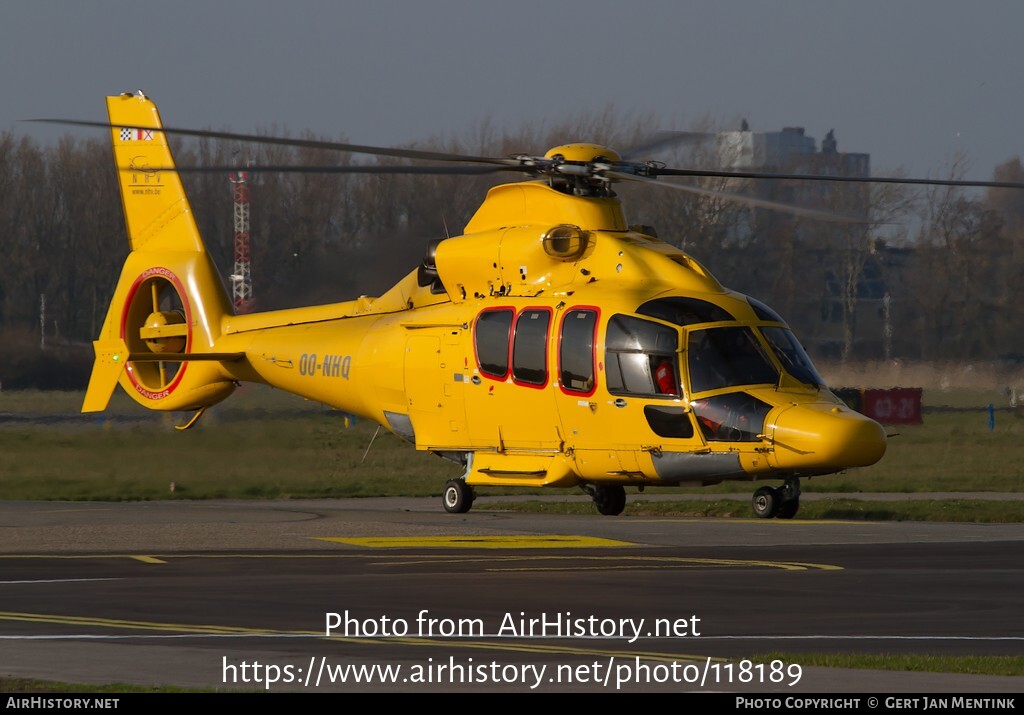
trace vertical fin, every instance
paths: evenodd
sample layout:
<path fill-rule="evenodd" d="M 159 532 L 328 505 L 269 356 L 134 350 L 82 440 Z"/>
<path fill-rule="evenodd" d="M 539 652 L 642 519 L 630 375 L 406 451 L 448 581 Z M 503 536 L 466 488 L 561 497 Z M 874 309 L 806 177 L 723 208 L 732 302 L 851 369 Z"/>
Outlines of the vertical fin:
<path fill-rule="evenodd" d="M 117 169 L 131 251 L 185 251 L 206 252 L 179 176 L 173 169 L 174 163 L 156 105 L 139 93 L 107 97 L 107 104 L 115 162 Z"/>

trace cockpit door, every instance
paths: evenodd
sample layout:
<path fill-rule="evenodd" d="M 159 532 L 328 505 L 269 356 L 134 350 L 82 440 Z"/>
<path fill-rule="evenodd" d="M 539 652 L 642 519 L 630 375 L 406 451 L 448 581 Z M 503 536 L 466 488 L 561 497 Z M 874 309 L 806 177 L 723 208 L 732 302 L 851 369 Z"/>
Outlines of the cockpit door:
<path fill-rule="evenodd" d="M 680 376 L 680 328 L 663 322 L 620 314 L 612 315 L 602 326 L 598 309 L 581 306 L 565 311 L 559 327 L 558 371 L 559 383 L 556 395 L 566 435 L 566 445 L 572 449 L 579 471 L 592 481 L 635 479 L 639 483 L 658 474 L 651 459 L 667 450 L 695 450 L 703 446 L 688 409 Z"/>

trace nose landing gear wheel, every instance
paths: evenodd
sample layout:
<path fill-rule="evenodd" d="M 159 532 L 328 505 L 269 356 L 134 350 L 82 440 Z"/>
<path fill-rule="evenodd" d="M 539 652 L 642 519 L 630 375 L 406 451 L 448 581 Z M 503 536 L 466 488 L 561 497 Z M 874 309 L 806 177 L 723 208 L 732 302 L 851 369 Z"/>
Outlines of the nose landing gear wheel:
<path fill-rule="evenodd" d="M 443 492 L 443 504 L 447 513 L 466 513 L 471 509 L 475 496 L 474 489 L 461 479 L 453 479 L 447 481 Z"/>
<path fill-rule="evenodd" d="M 755 514 L 760 518 L 768 519 L 776 516 L 782 501 L 781 496 L 776 488 L 764 486 L 758 489 L 754 493 L 752 499 L 752 507 Z"/>
<path fill-rule="evenodd" d="M 762 487 L 755 491 L 752 500 L 752 507 L 755 514 L 760 518 L 769 518 L 792 519 L 796 514 L 799 508 L 799 488 L 796 484 L 788 482 L 784 488 Z"/>

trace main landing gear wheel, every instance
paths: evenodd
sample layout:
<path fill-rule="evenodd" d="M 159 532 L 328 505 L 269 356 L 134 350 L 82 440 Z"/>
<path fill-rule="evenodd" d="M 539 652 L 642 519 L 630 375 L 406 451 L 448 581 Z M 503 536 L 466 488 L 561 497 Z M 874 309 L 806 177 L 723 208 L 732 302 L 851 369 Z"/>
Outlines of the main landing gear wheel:
<path fill-rule="evenodd" d="M 781 496 L 779 492 L 776 488 L 764 486 L 758 489 L 754 493 L 752 499 L 752 504 L 753 510 L 758 517 L 766 519 L 775 517 L 778 513 L 782 502 Z"/>
<path fill-rule="evenodd" d="M 612 516 L 621 514 L 625 508 L 626 500 L 625 489 L 621 486 L 606 486 L 600 485 L 594 487 L 592 491 L 592 497 L 596 507 L 600 514 Z"/>
<path fill-rule="evenodd" d="M 785 519 L 792 519 L 796 514 L 799 508 L 799 499 L 798 497 L 781 503 L 776 513 L 776 518 Z"/>
<path fill-rule="evenodd" d="M 467 513 L 471 508 L 476 495 L 473 488 L 461 479 L 451 479 L 446 482 L 443 494 L 443 502 L 446 512 L 451 513 Z"/>

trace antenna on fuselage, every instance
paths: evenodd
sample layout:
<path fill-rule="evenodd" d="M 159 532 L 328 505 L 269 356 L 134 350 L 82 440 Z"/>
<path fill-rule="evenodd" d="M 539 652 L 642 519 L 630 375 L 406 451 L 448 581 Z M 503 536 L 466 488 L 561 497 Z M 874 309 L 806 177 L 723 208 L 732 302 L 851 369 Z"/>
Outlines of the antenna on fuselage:
<path fill-rule="evenodd" d="M 381 429 L 381 425 L 378 425 L 376 430 L 369 443 L 365 451 L 360 463 L 364 463 L 367 456 L 371 448 Z"/>

